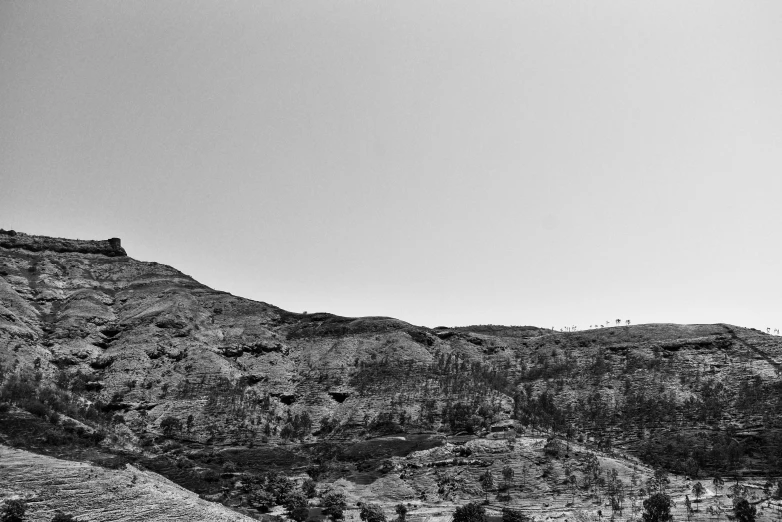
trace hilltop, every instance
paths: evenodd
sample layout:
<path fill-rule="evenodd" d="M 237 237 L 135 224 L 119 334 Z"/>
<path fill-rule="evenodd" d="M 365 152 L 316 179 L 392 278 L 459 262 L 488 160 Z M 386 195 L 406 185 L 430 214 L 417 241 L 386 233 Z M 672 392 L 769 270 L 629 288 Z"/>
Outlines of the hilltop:
<path fill-rule="evenodd" d="M 529 461 L 535 477 L 516 504 L 541 518 L 554 511 L 551 498 L 566 496 L 566 458 L 543 451 L 553 440 L 576 448 L 582 465 L 591 453 L 617 463 L 627 484 L 634 466 L 639 477 L 657 467 L 688 477 L 722 475 L 755 482 L 779 475 L 782 459 L 779 412 L 782 338 L 731 325 L 628 325 L 566 333 L 530 326 L 482 326 L 425 328 L 387 317 L 346 318 L 326 313 L 300 314 L 214 290 L 171 267 L 129 258 L 118 239 L 102 241 L 65 240 L 1 231 L 0 240 L 0 442 L 19 449 L 117 468 L 129 464 L 153 471 L 203 496 L 252 514 L 254 501 L 247 496 L 247 474 L 274 470 L 302 483 L 307 476 L 317 477 L 318 487 L 343 490 L 355 500 L 372 497 L 388 506 L 404 501 L 427 513 L 449 515 L 456 503 L 481 498 L 478 476 L 488 468 L 500 478 L 503 460 L 521 474 L 520 460 Z M 465 462 L 424 468 L 408 467 L 408 461 L 423 465 L 435 453 L 440 461 L 464 456 Z M 567 513 L 605 496 L 597 492 L 558 511 Z"/>

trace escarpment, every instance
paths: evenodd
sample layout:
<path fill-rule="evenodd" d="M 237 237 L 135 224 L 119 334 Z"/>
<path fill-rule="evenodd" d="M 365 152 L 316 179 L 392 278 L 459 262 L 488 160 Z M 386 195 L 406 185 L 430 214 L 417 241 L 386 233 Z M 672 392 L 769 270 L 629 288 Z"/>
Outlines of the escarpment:
<path fill-rule="evenodd" d="M 105 240 L 79 240 L 30 235 L 10 230 L 0 229 L 0 247 L 8 249 L 21 249 L 34 252 L 48 251 L 62 253 L 98 254 L 110 257 L 127 256 L 119 238 L 112 238 Z"/>

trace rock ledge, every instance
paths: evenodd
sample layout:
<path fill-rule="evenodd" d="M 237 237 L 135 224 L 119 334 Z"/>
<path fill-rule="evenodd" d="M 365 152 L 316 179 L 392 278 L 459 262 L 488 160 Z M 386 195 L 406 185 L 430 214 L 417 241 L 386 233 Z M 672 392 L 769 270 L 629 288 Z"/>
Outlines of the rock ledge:
<path fill-rule="evenodd" d="M 88 254 L 99 254 L 111 257 L 124 257 L 128 255 L 121 245 L 121 240 L 117 238 L 111 238 L 107 240 L 79 240 L 30 235 L 19 232 L 0 229 L 0 248 L 21 249 L 35 252 L 42 251 L 50 251 L 62 253 L 69 252 Z"/>

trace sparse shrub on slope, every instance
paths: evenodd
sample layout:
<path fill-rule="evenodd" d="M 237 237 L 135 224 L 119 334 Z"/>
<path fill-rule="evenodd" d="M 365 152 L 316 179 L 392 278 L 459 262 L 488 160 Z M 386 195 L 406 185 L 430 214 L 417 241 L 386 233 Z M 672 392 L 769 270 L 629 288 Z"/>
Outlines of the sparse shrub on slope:
<path fill-rule="evenodd" d="M 528 516 L 525 515 L 520 511 L 508 508 L 503 508 L 502 513 L 502 522 L 527 522 L 531 520 Z"/>
<path fill-rule="evenodd" d="M 176 432 L 180 432 L 182 429 L 182 423 L 180 419 L 171 416 L 167 416 L 161 421 L 160 426 L 162 430 L 166 435 L 170 435 Z"/>
<path fill-rule="evenodd" d="M 465 505 L 456 509 L 453 516 L 453 522 L 485 522 L 485 510 L 480 504 L 473 502 Z"/>
<path fill-rule="evenodd" d="M 406 506 L 404 504 L 400 503 L 395 506 L 395 512 L 396 512 L 398 516 L 396 520 L 398 522 L 405 522 L 408 510 Z"/>
<path fill-rule="evenodd" d="M 26 502 L 21 499 L 13 499 L 9 500 L 6 500 L 0 510 L 0 522 L 23 522 L 26 509 Z"/>

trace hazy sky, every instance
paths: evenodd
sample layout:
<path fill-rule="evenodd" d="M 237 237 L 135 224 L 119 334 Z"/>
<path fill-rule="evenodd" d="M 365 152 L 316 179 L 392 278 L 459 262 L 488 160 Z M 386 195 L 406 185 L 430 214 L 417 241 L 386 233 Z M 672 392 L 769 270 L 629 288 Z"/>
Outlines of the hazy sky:
<path fill-rule="evenodd" d="M 1 1 L 0 6 L 0 226 L 30 233 L 87 239 L 118 236 L 132 257 L 169 264 L 213 287 L 296 311 L 327 311 L 343 315 L 388 315 L 426 326 L 491 323 L 582 327 L 619 318 L 640 322 L 724 322 L 761 328 L 782 326 L 782 2 L 773 1 L 365 1 L 75 1 Z"/>

